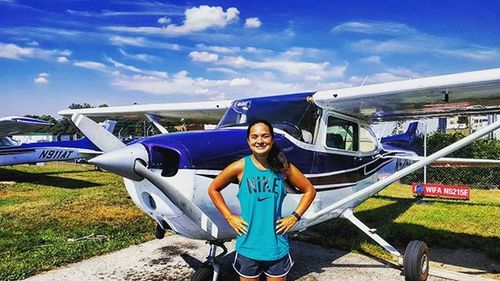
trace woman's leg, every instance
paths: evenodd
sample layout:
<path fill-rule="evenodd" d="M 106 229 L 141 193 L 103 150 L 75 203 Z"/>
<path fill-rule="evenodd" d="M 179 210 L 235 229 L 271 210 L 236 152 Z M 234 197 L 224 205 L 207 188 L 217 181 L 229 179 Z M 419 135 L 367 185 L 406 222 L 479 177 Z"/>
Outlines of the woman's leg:
<path fill-rule="evenodd" d="M 259 277 L 255 278 L 249 278 L 241 277 L 240 275 L 240 281 L 259 281 L 260 278 Z"/>
<path fill-rule="evenodd" d="M 266 275 L 267 281 L 286 281 L 286 275 L 281 277 L 271 277 Z"/>

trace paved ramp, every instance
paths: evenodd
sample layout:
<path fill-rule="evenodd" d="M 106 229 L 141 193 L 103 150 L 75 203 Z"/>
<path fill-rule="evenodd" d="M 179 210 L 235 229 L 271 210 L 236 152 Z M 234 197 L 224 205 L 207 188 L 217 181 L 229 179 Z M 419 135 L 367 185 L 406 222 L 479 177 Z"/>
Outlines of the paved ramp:
<path fill-rule="evenodd" d="M 209 246 L 202 241 L 190 240 L 173 234 L 161 240 L 155 240 L 139 245 L 130 247 L 111 254 L 96 257 L 26 279 L 30 281 L 51 280 L 57 281 L 76 280 L 100 281 L 105 280 L 129 280 L 142 281 L 165 280 L 189 280 L 195 269 L 199 267 L 208 254 Z M 366 280 L 403 281 L 404 277 L 399 270 L 366 256 L 329 249 L 323 247 L 300 242 L 292 241 L 292 254 L 295 264 L 287 280 L 319 281 L 340 280 L 354 280 L 359 281 Z M 239 280 L 232 267 L 232 262 L 234 258 L 234 243 L 228 243 L 229 254 L 222 259 L 221 280 Z M 432 276 L 428 280 L 450 280 Z"/>

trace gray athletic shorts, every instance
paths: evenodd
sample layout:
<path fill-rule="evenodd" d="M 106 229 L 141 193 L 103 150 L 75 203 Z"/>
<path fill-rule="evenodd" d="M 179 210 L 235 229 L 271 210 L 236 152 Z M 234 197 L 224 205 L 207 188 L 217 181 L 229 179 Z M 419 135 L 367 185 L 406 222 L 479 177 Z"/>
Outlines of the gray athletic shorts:
<path fill-rule="evenodd" d="M 282 258 L 275 260 L 267 261 L 255 260 L 244 256 L 236 252 L 234 263 L 233 261 L 233 267 L 237 273 L 241 276 L 245 278 L 255 278 L 260 276 L 264 272 L 267 276 L 274 277 L 281 277 L 287 275 L 293 265 L 293 261 L 289 253 Z"/>

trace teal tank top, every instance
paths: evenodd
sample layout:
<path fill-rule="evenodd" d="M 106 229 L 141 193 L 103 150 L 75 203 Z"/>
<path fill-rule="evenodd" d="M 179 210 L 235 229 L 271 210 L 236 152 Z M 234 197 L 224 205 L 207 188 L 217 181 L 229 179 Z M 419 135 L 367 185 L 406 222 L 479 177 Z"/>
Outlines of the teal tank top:
<path fill-rule="evenodd" d="M 236 238 L 236 251 L 243 256 L 257 260 L 276 260 L 288 254 L 289 250 L 289 246 L 287 234 L 283 235 L 275 233 L 276 221 L 282 217 L 282 204 L 286 194 L 286 190 L 283 175 L 275 173 L 269 169 L 263 170 L 256 167 L 250 156 L 244 157 L 244 172 L 241 180 L 237 197 L 238 197 L 240 204 L 242 218 L 248 223 L 248 232 Z"/>

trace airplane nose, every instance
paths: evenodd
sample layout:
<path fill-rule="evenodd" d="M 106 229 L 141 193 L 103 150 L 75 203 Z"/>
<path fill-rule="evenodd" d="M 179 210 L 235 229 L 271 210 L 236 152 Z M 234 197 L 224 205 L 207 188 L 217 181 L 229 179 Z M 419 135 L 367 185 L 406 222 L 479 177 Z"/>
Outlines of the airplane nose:
<path fill-rule="evenodd" d="M 92 158 L 88 162 L 100 168 L 111 172 L 132 180 L 139 181 L 143 180 L 144 178 L 136 173 L 134 168 L 136 161 L 141 161 L 146 166 L 149 160 L 148 152 L 142 144 L 136 143 L 119 149 L 108 152 L 96 157 Z"/>

